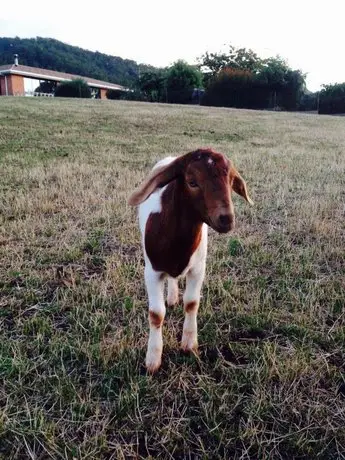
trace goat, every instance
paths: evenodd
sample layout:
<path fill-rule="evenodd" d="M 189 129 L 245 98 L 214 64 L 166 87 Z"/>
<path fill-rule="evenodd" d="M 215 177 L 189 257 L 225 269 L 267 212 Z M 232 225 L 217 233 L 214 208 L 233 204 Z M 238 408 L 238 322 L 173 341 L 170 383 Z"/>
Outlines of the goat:
<path fill-rule="evenodd" d="M 223 154 L 207 149 L 200 149 L 178 157 L 168 157 L 156 163 L 150 175 L 129 198 L 129 205 L 139 205 L 139 219 L 145 263 L 145 281 L 149 304 L 149 335 L 146 362 L 148 372 L 153 373 L 160 367 L 163 347 L 162 327 L 166 311 L 164 299 L 164 280 L 168 277 L 168 288 L 167 303 L 170 307 L 178 302 L 178 277 L 186 275 L 186 289 L 183 297 L 185 316 L 181 346 L 183 351 L 194 351 L 198 348 L 197 331 L 197 315 L 206 263 L 208 225 L 220 233 L 228 233 L 234 226 L 234 209 L 231 197 L 232 189 L 249 203 L 253 204 L 248 194 L 245 182 L 233 165 Z"/>

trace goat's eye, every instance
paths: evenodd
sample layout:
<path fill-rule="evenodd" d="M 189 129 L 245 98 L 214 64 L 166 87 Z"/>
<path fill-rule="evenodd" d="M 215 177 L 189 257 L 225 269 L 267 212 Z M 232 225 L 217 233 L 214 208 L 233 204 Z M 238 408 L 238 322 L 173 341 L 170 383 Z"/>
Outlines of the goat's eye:
<path fill-rule="evenodd" d="M 195 181 L 189 181 L 188 183 L 191 188 L 195 188 L 199 186 L 198 185 Z"/>

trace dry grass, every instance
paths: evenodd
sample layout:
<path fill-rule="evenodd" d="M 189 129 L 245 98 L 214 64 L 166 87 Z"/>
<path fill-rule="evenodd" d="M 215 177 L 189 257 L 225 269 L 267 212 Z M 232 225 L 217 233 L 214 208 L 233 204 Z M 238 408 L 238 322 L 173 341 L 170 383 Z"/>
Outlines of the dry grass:
<path fill-rule="evenodd" d="M 4 459 L 109 459 L 142 458 L 328 459 L 345 458 L 344 300 L 345 294 L 344 222 L 345 184 L 345 118 L 119 102 L 20 99 L 0 98 L 0 329 L 0 457 Z M 143 367 L 147 334 L 147 309 L 143 278 L 143 265 L 135 210 L 125 205 L 129 193 L 159 157 L 186 152 L 200 146 L 210 146 L 229 155 L 246 178 L 256 206 L 251 209 L 236 197 L 237 230 L 226 237 L 211 232 L 207 274 L 199 317 L 200 357 L 182 355 L 178 348 L 183 318 L 181 307 L 169 311 L 164 331 L 165 346 L 162 370 L 154 377 L 147 376 Z"/>

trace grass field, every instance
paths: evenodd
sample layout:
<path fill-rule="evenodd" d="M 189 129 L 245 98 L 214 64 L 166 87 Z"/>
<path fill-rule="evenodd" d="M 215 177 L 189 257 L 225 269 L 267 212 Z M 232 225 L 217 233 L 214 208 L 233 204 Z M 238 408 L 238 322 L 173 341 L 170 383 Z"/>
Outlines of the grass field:
<path fill-rule="evenodd" d="M 127 458 L 226 459 L 345 459 L 345 307 L 345 118 L 312 115 L 260 112 L 122 102 L 11 98 L 0 99 L 0 459 L 123 459 Z M 148 330 L 146 297 L 143 278 L 143 263 L 136 211 L 125 204 L 130 193 L 160 157 L 185 153 L 200 146 L 209 146 L 228 155 L 245 178 L 255 206 L 251 208 L 235 196 L 237 230 L 226 236 L 211 231 L 207 271 L 199 317 L 199 357 L 184 355 L 179 351 L 183 318 L 182 306 L 168 310 L 165 324 L 163 364 L 157 375 L 147 377 L 144 366 Z"/>

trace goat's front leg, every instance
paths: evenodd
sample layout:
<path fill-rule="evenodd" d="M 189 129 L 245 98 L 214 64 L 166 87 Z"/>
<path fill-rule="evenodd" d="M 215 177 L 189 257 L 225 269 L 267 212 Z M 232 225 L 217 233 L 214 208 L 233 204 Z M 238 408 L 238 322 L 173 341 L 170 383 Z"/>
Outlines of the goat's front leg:
<path fill-rule="evenodd" d="M 166 310 L 164 299 L 164 278 L 160 272 L 156 272 L 149 266 L 145 266 L 145 281 L 149 302 L 149 325 L 150 329 L 146 359 L 146 365 L 148 372 L 153 373 L 160 367 L 163 347 L 162 328 Z"/>
<path fill-rule="evenodd" d="M 185 318 L 183 328 L 183 332 L 181 344 L 182 350 L 187 351 L 196 350 L 198 346 L 197 329 L 197 316 L 200 300 L 200 294 L 205 273 L 205 264 L 199 267 L 191 269 L 187 274 L 186 279 L 186 288 L 183 299 L 184 303 Z"/>

